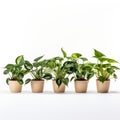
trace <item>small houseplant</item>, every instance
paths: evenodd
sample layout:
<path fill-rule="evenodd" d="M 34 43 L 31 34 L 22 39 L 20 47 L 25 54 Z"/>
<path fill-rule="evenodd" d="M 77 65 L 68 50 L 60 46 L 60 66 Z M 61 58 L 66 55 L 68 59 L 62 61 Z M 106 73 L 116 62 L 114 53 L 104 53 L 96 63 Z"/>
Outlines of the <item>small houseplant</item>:
<path fill-rule="evenodd" d="M 88 90 L 87 89 L 89 79 L 93 77 L 94 75 L 93 66 L 95 65 L 92 63 L 88 62 L 88 59 L 84 57 L 82 57 L 82 54 L 78 53 L 74 53 L 68 58 L 72 61 L 70 62 L 71 61 L 66 61 L 65 66 L 72 67 L 71 70 L 72 75 L 73 73 L 73 77 L 71 78 L 71 82 L 74 78 L 75 83 L 74 81 L 75 85 L 75 89 L 76 93 L 84 93 Z"/>
<path fill-rule="evenodd" d="M 34 63 L 31 63 L 28 61 L 25 62 L 25 66 L 26 70 L 29 70 L 30 75 L 31 73 L 32 79 L 30 79 L 30 78 L 25 81 L 25 84 L 28 84 L 31 80 L 31 88 L 33 93 L 36 93 L 43 92 L 44 86 L 44 79 L 47 79 L 48 80 L 52 78 L 52 75 L 50 73 L 46 73 L 46 60 L 41 60 L 43 56 L 39 56 L 41 57 L 36 57 L 38 58 L 34 59 Z"/>
<path fill-rule="evenodd" d="M 69 79 L 65 70 L 64 69 L 63 62 L 64 64 L 64 59 L 61 57 L 56 57 L 49 59 L 47 63 L 48 72 L 49 70 L 52 74 L 53 82 L 53 88 L 55 93 L 61 93 L 65 92 L 65 85 L 68 86 L 69 80 Z"/>
<path fill-rule="evenodd" d="M 6 79 L 6 83 L 8 84 L 11 92 L 16 93 L 21 92 L 22 88 L 24 75 L 28 73 L 28 72 L 29 71 L 25 70 L 24 65 L 25 61 L 23 55 L 18 56 L 15 60 L 15 64 L 7 64 L 5 67 L 4 73 L 5 75 L 8 74 L 9 76 L 10 77 Z"/>
<path fill-rule="evenodd" d="M 116 70 L 120 69 L 116 66 L 115 67 L 115 63 L 118 63 L 116 60 L 106 57 L 106 55 L 105 55 L 99 51 L 95 49 L 94 50 L 94 55 L 93 57 L 97 59 L 97 63 L 95 64 L 94 71 L 97 78 L 97 82 L 96 83 L 97 87 L 97 91 L 100 93 L 107 93 L 109 90 L 110 83 L 110 79 L 115 78 L 116 80 L 117 76 L 115 72 L 117 71 Z"/>

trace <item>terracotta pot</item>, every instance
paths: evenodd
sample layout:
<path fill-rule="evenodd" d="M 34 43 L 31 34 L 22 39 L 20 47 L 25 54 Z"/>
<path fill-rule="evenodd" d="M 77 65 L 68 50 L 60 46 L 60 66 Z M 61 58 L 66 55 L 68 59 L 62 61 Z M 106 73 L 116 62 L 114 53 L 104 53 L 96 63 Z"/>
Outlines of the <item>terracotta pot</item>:
<path fill-rule="evenodd" d="M 31 83 L 31 88 L 33 93 L 42 93 L 44 88 L 44 80 L 32 80 Z"/>
<path fill-rule="evenodd" d="M 9 87 L 11 92 L 13 93 L 17 93 L 21 92 L 22 88 L 22 85 L 19 84 L 19 82 L 14 80 L 15 81 L 10 80 L 9 83 Z"/>
<path fill-rule="evenodd" d="M 64 93 L 65 91 L 65 86 L 63 82 L 58 88 L 58 84 L 57 86 L 55 79 L 53 82 L 53 89 L 55 93 Z"/>
<path fill-rule="evenodd" d="M 108 93 L 110 84 L 110 80 L 106 81 L 105 80 L 102 84 L 102 82 L 98 80 L 96 82 L 97 88 L 97 92 L 100 93 Z"/>
<path fill-rule="evenodd" d="M 82 81 L 77 80 L 73 83 L 75 83 L 75 92 L 78 93 L 86 93 L 88 84 L 88 80 Z"/>

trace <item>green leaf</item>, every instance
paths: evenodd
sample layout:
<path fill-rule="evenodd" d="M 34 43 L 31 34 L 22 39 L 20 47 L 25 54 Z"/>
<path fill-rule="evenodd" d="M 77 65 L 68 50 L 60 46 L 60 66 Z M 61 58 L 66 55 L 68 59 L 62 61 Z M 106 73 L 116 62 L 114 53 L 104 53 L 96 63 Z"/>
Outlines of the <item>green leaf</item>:
<path fill-rule="evenodd" d="M 94 72 L 91 72 L 87 74 L 87 80 L 91 79 L 94 75 Z"/>
<path fill-rule="evenodd" d="M 24 67 L 28 70 L 31 70 L 33 68 L 32 64 L 28 61 L 25 61 Z"/>
<path fill-rule="evenodd" d="M 53 77 L 52 76 L 50 73 L 46 73 L 43 77 L 44 79 L 49 80 Z"/>
<path fill-rule="evenodd" d="M 105 56 L 104 54 L 99 51 L 95 49 L 94 50 L 94 54 L 96 58 L 97 58 Z"/>
<path fill-rule="evenodd" d="M 64 59 L 61 57 L 56 57 L 53 59 L 61 61 Z"/>
<path fill-rule="evenodd" d="M 99 82 L 100 80 L 103 84 L 105 80 L 106 82 L 106 78 L 102 76 L 101 76 L 98 78 Z"/>
<path fill-rule="evenodd" d="M 15 65 L 13 64 L 8 64 L 4 67 L 8 69 L 13 69 Z"/>
<path fill-rule="evenodd" d="M 9 85 L 10 78 L 7 78 L 6 81 L 7 84 Z"/>
<path fill-rule="evenodd" d="M 88 61 L 88 59 L 84 57 L 79 58 L 82 59 L 84 61 Z"/>
<path fill-rule="evenodd" d="M 43 58 L 43 56 L 41 56 L 36 58 L 35 57 L 34 61 L 38 62 L 39 60 Z"/>
<path fill-rule="evenodd" d="M 23 73 L 19 73 L 18 76 L 19 79 L 21 79 L 25 76 L 24 75 Z"/>
<path fill-rule="evenodd" d="M 61 51 L 65 59 L 66 56 L 67 58 L 67 53 L 62 49 L 64 48 L 61 48 Z"/>
<path fill-rule="evenodd" d="M 21 66 L 24 65 L 24 59 L 23 55 L 19 56 L 18 56 L 15 61 L 17 65 Z"/>
<path fill-rule="evenodd" d="M 74 53 L 70 56 L 73 58 L 79 58 L 83 55 L 79 53 L 78 53 Z"/>
<path fill-rule="evenodd" d="M 6 70 L 2 73 L 7 74 L 11 71 L 7 70 Z"/>
<path fill-rule="evenodd" d="M 68 86 L 69 80 L 68 78 L 64 78 L 63 81 L 63 83 L 67 86 Z"/>
<path fill-rule="evenodd" d="M 110 63 L 118 63 L 116 60 L 108 58 L 110 59 L 106 60 Z"/>
<path fill-rule="evenodd" d="M 116 80 L 117 79 L 117 75 L 115 74 L 113 74 L 113 76 Z"/>
<path fill-rule="evenodd" d="M 107 68 L 107 72 L 110 74 L 112 74 L 116 71 L 115 70 L 111 68 Z"/>
<path fill-rule="evenodd" d="M 20 85 L 23 85 L 23 80 L 17 80 Z"/>
<path fill-rule="evenodd" d="M 57 78 L 56 83 L 58 86 L 59 88 L 62 83 L 62 79 L 58 79 Z"/>
<path fill-rule="evenodd" d="M 32 80 L 28 78 L 27 80 L 26 78 L 25 85 L 29 83 L 29 82 Z"/>

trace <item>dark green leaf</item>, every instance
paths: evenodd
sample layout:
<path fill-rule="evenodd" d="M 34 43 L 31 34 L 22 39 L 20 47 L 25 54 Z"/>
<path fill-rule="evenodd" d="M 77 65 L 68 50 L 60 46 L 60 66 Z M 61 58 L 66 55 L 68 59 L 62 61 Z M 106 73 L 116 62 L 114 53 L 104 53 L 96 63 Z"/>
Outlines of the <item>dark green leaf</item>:
<path fill-rule="evenodd" d="M 58 86 L 59 87 L 62 83 L 62 79 L 58 79 L 57 78 L 56 83 Z"/>
<path fill-rule="evenodd" d="M 99 76 L 98 80 L 102 82 L 103 84 L 105 80 L 106 82 L 106 78 L 102 76 Z"/>
<path fill-rule="evenodd" d="M 43 77 L 44 79 L 49 80 L 53 77 L 52 76 L 50 73 L 46 73 Z"/>
<path fill-rule="evenodd" d="M 67 57 L 67 53 L 62 49 L 64 48 L 61 48 L 62 53 L 64 57 Z"/>
<path fill-rule="evenodd" d="M 67 86 L 68 86 L 69 80 L 68 78 L 64 78 L 63 81 L 63 83 Z"/>
<path fill-rule="evenodd" d="M 25 82 L 25 84 L 28 84 L 31 80 L 32 79 L 27 79 Z"/>
<path fill-rule="evenodd" d="M 94 72 L 91 72 L 87 74 L 87 80 L 91 79 L 94 75 Z"/>
<path fill-rule="evenodd" d="M 23 73 L 19 73 L 18 76 L 19 79 L 21 79 L 25 76 L 24 75 Z"/>
<path fill-rule="evenodd" d="M 117 79 L 117 75 L 115 74 L 113 74 L 113 76 L 116 80 Z"/>
<path fill-rule="evenodd" d="M 23 80 L 17 80 L 20 85 L 23 85 Z"/>
<path fill-rule="evenodd" d="M 31 70 L 33 68 L 32 64 L 28 61 L 25 61 L 24 67 L 28 70 Z"/>
<path fill-rule="evenodd" d="M 9 85 L 10 78 L 7 78 L 6 81 L 7 84 Z"/>
<path fill-rule="evenodd" d="M 19 56 L 18 56 L 15 61 L 17 65 L 21 66 L 24 65 L 24 59 L 23 55 Z"/>
<path fill-rule="evenodd" d="M 43 56 L 41 56 L 36 58 L 35 57 L 34 61 L 38 62 L 39 60 L 43 58 Z"/>

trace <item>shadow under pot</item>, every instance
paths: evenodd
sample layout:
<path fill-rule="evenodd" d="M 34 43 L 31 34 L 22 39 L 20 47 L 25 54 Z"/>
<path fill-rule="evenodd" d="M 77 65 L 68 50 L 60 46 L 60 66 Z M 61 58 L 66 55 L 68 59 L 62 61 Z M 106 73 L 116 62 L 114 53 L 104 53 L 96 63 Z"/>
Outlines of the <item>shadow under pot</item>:
<path fill-rule="evenodd" d="M 110 80 L 109 80 L 102 82 L 98 80 L 96 82 L 97 88 L 97 92 L 100 93 L 108 93 L 110 85 Z"/>
<path fill-rule="evenodd" d="M 42 93 L 44 88 L 44 80 L 32 80 L 31 83 L 31 88 L 33 93 Z"/>
<path fill-rule="evenodd" d="M 22 85 L 20 85 L 20 83 L 16 80 L 10 80 L 9 83 L 9 87 L 11 92 L 14 93 L 20 93 L 22 90 Z"/>
<path fill-rule="evenodd" d="M 75 86 L 75 92 L 78 93 L 86 93 L 87 91 L 88 84 L 88 80 L 75 80 L 74 84 Z"/>
<path fill-rule="evenodd" d="M 55 80 L 53 80 L 53 87 L 54 93 L 64 93 L 65 91 L 65 84 L 63 83 L 59 86 L 57 85 Z"/>

